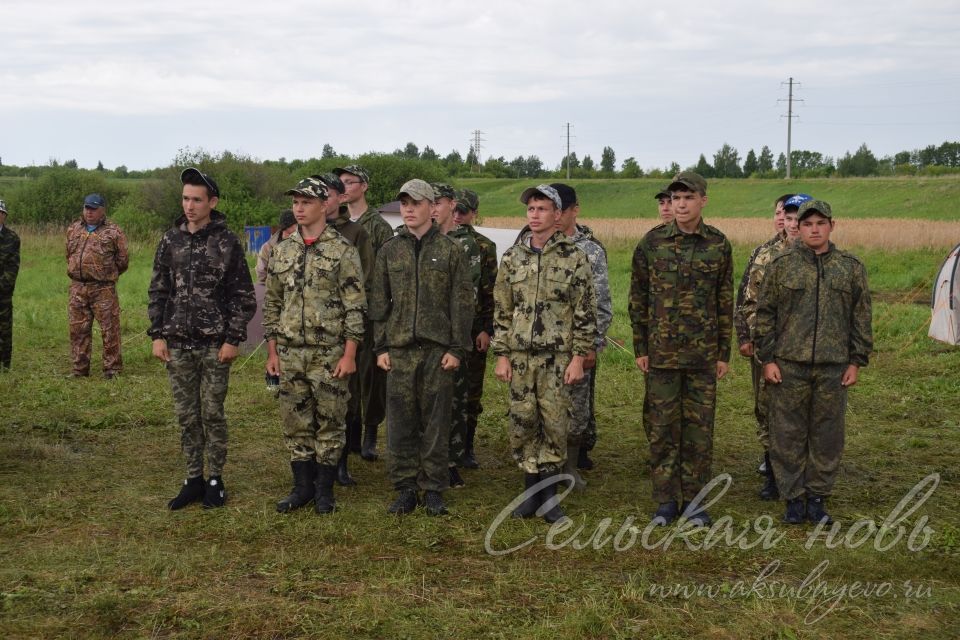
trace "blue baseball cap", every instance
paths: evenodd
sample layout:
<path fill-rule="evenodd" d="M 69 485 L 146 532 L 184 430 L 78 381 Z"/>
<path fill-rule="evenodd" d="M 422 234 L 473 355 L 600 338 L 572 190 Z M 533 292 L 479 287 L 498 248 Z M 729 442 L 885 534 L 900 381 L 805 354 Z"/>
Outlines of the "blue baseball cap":
<path fill-rule="evenodd" d="M 806 202 L 813 200 L 811 195 L 800 193 L 793 196 L 784 201 L 783 205 L 784 211 L 791 207 L 797 210 Z"/>
<path fill-rule="evenodd" d="M 96 209 L 106 206 L 106 202 L 102 195 L 95 193 L 86 196 L 84 200 L 84 208 Z"/>

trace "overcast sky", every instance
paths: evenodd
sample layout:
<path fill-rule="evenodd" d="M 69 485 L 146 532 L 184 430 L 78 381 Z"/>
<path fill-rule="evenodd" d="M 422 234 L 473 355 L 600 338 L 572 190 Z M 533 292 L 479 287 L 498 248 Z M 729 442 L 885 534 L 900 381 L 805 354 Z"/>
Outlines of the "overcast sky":
<path fill-rule="evenodd" d="M 838 156 L 864 142 L 879 156 L 960 138 L 960 2 L 949 0 L 898 2 L 811 0 L 791 3 L 690 1 L 674 5 L 646 0 L 419 2 L 356 0 L 345 2 L 249 1 L 3 0 L 0 4 L 0 152 L 4 164 L 38 164 L 75 158 L 82 167 L 127 165 L 131 169 L 168 165 L 181 147 L 235 151 L 261 159 L 318 157 L 325 142 L 344 154 L 394 150 L 410 141 L 444 155 L 455 148 L 465 157 L 474 129 L 483 131 L 482 158 L 536 154 L 552 168 L 564 155 L 566 122 L 572 125 L 571 149 L 598 162 L 604 145 L 615 149 L 618 166 L 631 155 L 645 168 L 694 164 L 702 151 L 708 158 L 726 141 L 745 154 L 766 144 L 777 154 L 786 149 L 787 78 L 797 80 L 793 147 Z"/>

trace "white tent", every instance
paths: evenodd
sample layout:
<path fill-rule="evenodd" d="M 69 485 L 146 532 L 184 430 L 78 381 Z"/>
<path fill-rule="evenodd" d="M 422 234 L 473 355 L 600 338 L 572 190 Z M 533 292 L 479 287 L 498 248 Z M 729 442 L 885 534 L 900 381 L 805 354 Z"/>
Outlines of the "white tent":
<path fill-rule="evenodd" d="M 942 265 L 934 282 L 931 304 L 932 317 L 928 335 L 933 339 L 953 345 L 960 345 L 960 243 L 950 252 Z"/>

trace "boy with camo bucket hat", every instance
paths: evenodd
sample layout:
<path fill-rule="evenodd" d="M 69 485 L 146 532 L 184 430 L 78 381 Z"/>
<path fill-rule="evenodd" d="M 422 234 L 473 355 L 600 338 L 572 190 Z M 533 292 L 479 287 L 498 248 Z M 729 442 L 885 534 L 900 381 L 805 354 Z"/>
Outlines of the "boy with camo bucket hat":
<path fill-rule="evenodd" d="M 363 319 L 366 302 L 362 269 L 358 249 L 327 223 L 329 188 L 315 176 L 303 180 L 285 194 L 292 196 L 292 209 L 298 224 L 298 230 L 274 249 L 268 273 L 264 303 L 264 333 L 268 349 L 267 372 L 280 377 L 280 405 L 285 443 L 290 455 L 294 486 L 289 496 L 277 503 L 277 511 L 283 513 L 303 507 L 313 500 L 316 513 L 325 514 L 334 511 L 333 485 L 345 443 L 344 419 L 347 411 L 348 378 L 356 372 L 356 353 L 363 336 Z"/>

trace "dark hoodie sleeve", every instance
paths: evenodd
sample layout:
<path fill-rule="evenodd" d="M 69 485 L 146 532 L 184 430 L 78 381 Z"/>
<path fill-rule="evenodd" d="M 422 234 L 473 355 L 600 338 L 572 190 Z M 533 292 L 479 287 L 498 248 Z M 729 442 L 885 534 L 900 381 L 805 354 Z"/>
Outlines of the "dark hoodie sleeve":
<path fill-rule="evenodd" d="M 256 311 L 257 305 L 250 270 L 245 260 L 243 248 L 238 239 L 234 236 L 228 269 L 225 275 L 224 289 L 228 314 L 226 333 L 226 342 L 237 346 L 246 339 L 246 328 Z"/>

